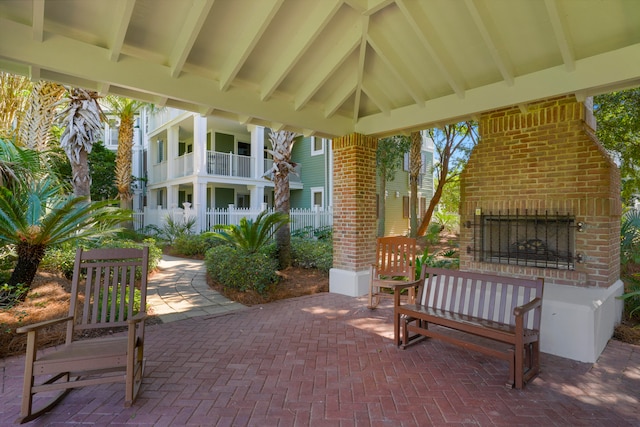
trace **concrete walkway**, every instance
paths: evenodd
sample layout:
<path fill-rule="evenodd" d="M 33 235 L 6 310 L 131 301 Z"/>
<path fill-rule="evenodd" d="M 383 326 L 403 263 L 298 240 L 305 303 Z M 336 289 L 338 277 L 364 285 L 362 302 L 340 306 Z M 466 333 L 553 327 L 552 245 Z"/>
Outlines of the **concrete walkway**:
<path fill-rule="evenodd" d="M 149 279 L 147 301 L 151 308 L 152 313 L 160 318 L 162 323 L 166 323 L 204 315 L 221 314 L 247 308 L 242 304 L 229 300 L 209 287 L 206 278 L 206 269 L 202 260 L 196 260 L 180 258 L 164 255 L 158 266 L 159 271 L 155 272 Z"/>

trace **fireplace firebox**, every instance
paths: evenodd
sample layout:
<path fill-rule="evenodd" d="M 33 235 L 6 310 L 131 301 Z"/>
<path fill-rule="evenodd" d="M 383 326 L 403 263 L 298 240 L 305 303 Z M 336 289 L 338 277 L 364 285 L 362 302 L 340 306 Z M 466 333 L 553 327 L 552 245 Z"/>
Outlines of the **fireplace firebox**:
<path fill-rule="evenodd" d="M 544 213 L 517 212 L 512 213 L 507 211 L 477 215 L 474 227 L 479 233 L 474 240 L 476 246 L 473 250 L 476 261 L 484 262 L 559 269 L 574 270 L 576 262 L 580 262 L 580 258 L 575 255 L 575 231 L 582 228 L 582 223 L 577 223 L 573 216 L 567 215 Z"/>

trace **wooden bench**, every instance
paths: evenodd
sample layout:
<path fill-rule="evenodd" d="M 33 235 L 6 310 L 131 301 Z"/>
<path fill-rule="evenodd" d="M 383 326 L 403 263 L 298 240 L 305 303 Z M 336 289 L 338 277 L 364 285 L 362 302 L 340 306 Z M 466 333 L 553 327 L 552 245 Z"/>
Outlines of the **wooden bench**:
<path fill-rule="evenodd" d="M 510 370 L 507 386 L 521 389 L 524 384 L 538 374 L 540 364 L 539 347 L 542 298 L 544 282 L 542 278 L 534 279 L 517 278 L 433 268 L 423 268 L 421 278 L 417 281 L 395 285 L 394 300 L 394 334 L 396 345 L 405 347 L 424 338 L 432 337 L 508 361 Z M 415 304 L 406 303 L 400 299 L 400 289 L 412 286 L 418 286 Z M 429 328 L 430 323 L 463 333 L 456 333 L 438 328 Z M 489 340 L 468 339 L 474 336 L 482 337 Z M 505 344 L 496 346 L 496 341 Z"/>

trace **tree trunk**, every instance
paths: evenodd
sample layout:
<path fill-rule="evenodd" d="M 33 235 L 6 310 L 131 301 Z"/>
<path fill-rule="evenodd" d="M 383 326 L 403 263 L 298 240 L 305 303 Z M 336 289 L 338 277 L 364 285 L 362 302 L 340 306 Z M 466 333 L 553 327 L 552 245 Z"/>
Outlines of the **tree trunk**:
<path fill-rule="evenodd" d="M 91 196 L 90 189 L 91 181 L 88 162 L 88 154 L 85 149 L 81 149 L 78 158 L 78 162 L 76 162 L 71 159 L 72 175 L 72 183 L 74 191 L 74 195 L 80 197 L 85 197 L 90 201 Z"/>
<path fill-rule="evenodd" d="M 286 166 L 280 167 L 280 173 L 274 176 L 274 195 L 275 211 L 285 214 L 289 217 L 290 213 L 290 204 L 289 175 Z M 288 224 L 279 229 L 276 233 L 276 238 L 279 266 L 282 270 L 291 266 L 291 252 L 290 229 Z"/>
<path fill-rule="evenodd" d="M 436 205 L 438 204 L 442 194 L 445 183 L 444 180 L 439 180 L 438 185 L 430 202 L 426 212 L 423 218 L 417 233 L 418 236 L 423 236 L 427 229 L 433 215 Z"/>
<path fill-rule="evenodd" d="M 422 167 L 422 157 L 421 157 L 422 141 L 421 132 L 412 132 L 411 135 L 410 162 L 410 174 L 409 178 L 410 182 L 410 237 L 416 238 L 418 234 L 418 182 L 420 171 Z"/>
<path fill-rule="evenodd" d="M 378 231 L 377 233 L 378 237 L 384 237 L 385 233 L 385 222 L 386 200 L 386 183 L 387 181 L 385 173 L 380 178 L 380 189 L 379 200 Z"/>
<path fill-rule="evenodd" d="M 18 257 L 17 263 L 7 283 L 12 293 L 21 284 L 30 287 L 34 279 L 39 265 L 45 255 L 46 245 L 34 245 L 27 243 L 21 243 L 17 245 L 16 250 Z M 26 292 L 22 297 L 26 296 Z"/>

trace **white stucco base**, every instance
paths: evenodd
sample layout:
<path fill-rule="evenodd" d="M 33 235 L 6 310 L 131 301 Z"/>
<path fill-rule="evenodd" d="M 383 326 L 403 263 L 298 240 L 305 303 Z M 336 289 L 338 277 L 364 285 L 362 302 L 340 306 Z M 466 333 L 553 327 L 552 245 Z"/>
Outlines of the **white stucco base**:
<path fill-rule="evenodd" d="M 358 272 L 332 268 L 329 275 L 329 292 L 336 293 L 356 297 L 368 294 L 369 290 L 369 285 L 370 271 L 366 270 Z"/>
<path fill-rule="evenodd" d="M 544 289 L 541 334 L 541 351 L 547 353 L 583 362 L 595 362 L 612 336 L 615 325 L 621 321 L 623 302 L 615 297 L 622 294 L 624 287 L 622 281 L 618 280 L 608 288 L 584 288 L 546 283 Z M 369 270 L 356 272 L 332 268 L 329 274 L 329 292 L 352 296 L 362 296 L 369 292 Z"/>
<path fill-rule="evenodd" d="M 608 288 L 584 288 L 550 284 L 546 283 L 544 288 L 541 333 L 541 351 L 578 361 L 591 363 L 595 362 L 612 336 L 615 325 L 620 324 L 623 308 L 623 302 L 615 297 L 622 294 L 624 289 L 622 281 L 618 280 Z"/>

